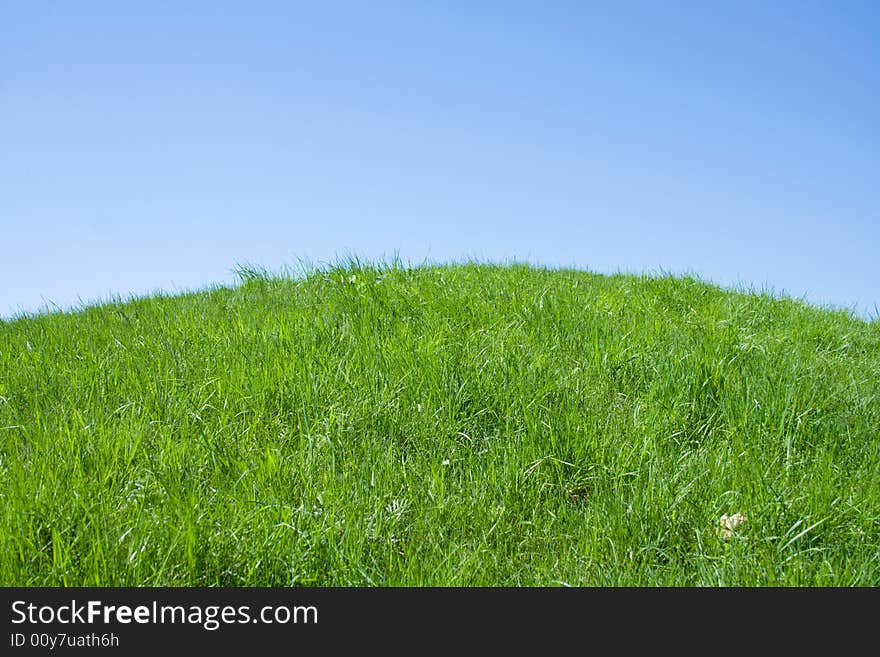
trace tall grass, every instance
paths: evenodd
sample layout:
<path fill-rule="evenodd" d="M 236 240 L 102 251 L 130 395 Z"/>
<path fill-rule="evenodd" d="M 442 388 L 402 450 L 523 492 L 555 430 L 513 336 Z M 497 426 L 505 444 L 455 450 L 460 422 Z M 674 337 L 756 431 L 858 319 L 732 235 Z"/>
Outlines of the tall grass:
<path fill-rule="evenodd" d="M 440 266 L 372 265 L 355 261 L 281 277 L 243 265 L 240 285 L 178 296 L 146 298 L 0 322 L 0 584 L 11 585 L 880 585 L 880 324 L 767 294 L 724 291 L 689 277 L 604 276 L 577 271 L 473 264 Z M 719 533 L 720 516 L 743 513 L 747 520 L 728 537 Z"/>

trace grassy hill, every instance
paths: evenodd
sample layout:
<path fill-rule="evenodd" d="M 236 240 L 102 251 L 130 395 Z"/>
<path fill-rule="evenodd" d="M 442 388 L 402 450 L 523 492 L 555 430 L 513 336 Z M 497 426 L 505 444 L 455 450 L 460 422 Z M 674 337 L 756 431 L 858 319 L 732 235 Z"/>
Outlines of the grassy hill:
<path fill-rule="evenodd" d="M 0 322 L 0 585 L 880 585 L 880 323 L 771 296 L 724 291 L 691 278 L 614 276 L 520 266 L 370 266 L 353 263 L 296 277 L 273 277 L 242 271 L 242 285 L 173 297 L 156 297 Z M 726 532 L 720 518 L 743 513 L 746 522 Z"/>

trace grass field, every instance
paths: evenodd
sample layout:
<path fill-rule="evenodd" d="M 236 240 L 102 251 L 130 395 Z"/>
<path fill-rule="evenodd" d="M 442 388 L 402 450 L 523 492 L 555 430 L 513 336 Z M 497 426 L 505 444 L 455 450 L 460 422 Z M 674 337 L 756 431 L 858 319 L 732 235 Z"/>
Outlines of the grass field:
<path fill-rule="evenodd" d="M 726 291 L 687 277 L 606 276 L 576 271 L 476 264 L 412 267 L 350 263 L 277 278 L 243 268 L 241 285 L 170 297 L 158 296 L 0 322 L 0 585 L 798 585 L 880 585 L 880 322 L 764 294 Z M 747 520 L 724 532 L 719 519 L 739 513 Z"/>

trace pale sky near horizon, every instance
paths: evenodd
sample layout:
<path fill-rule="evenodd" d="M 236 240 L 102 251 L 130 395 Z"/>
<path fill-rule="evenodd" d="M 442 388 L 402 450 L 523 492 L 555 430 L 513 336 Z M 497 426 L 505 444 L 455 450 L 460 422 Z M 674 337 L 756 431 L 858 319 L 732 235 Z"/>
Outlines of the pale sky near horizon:
<path fill-rule="evenodd" d="M 109 298 L 232 283 L 236 261 L 278 269 L 303 258 L 319 264 L 350 252 L 368 260 L 399 256 L 410 261 L 517 260 L 603 272 L 689 271 L 715 283 L 767 288 L 876 317 L 880 299 L 880 4 L 872 2 L 297 2 L 0 2 L 0 317 Z"/>

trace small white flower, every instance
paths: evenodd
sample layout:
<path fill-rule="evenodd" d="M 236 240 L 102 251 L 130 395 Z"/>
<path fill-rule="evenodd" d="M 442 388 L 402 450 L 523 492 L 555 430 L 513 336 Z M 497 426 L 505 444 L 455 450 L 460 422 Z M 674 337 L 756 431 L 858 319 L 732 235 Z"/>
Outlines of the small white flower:
<path fill-rule="evenodd" d="M 423 409 L 422 404 L 418 403 L 420 404 L 417 404 L 417 412 L 421 413 Z"/>
<path fill-rule="evenodd" d="M 445 459 L 442 461 L 442 465 L 444 466 L 448 466 L 450 463 L 450 459 Z"/>

